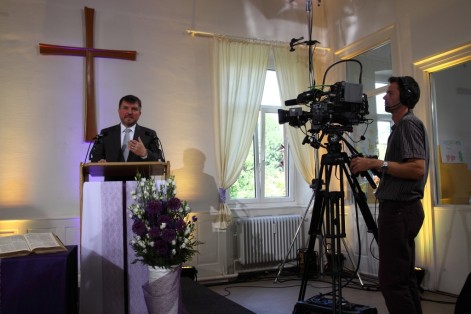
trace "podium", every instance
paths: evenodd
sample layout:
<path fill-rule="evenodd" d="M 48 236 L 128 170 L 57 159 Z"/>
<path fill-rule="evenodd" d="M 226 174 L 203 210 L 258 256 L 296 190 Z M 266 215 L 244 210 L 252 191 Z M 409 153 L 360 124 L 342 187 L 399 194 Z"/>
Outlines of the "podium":
<path fill-rule="evenodd" d="M 113 181 L 113 178 L 133 180 L 138 171 L 144 176 L 159 176 L 166 180 L 170 174 L 170 162 L 117 162 L 115 163 L 92 163 L 80 164 L 80 183 L 81 251 L 80 313 L 96 313 L 101 312 L 105 309 L 111 313 L 140 313 L 145 312 L 145 303 L 141 287 L 148 278 L 148 267 L 139 263 L 131 264 L 136 257 L 129 244 L 132 237 L 132 220 L 128 217 L 127 208 L 133 201 L 129 192 L 136 187 L 136 181 Z M 90 177 L 102 177 L 106 177 L 108 181 L 102 182 L 90 182 Z"/>
<path fill-rule="evenodd" d="M 91 163 L 80 163 L 80 217 L 82 217 L 83 203 L 83 184 L 89 181 L 89 177 L 106 177 L 112 179 L 109 181 L 122 181 L 122 177 L 127 179 L 123 181 L 133 181 L 137 172 L 141 173 L 144 176 L 163 176 L 167 180 L 170 174 L 170 161 L 165 162 L 117 162 Z"/>
<path fill-rule="evenodd" d="M 164 176 L 167 180 L 170 170 L 170 161 L 165 162 L 115 162 L 93 163 L 80 163 L 80 175 L 81 183 L 88 181 L 90 176 L 97 177 L 127 177 L 132 179 L 126 181 L 132 181 L 138 171 L 145 176 L 151 175 L 152 176 Z"/>

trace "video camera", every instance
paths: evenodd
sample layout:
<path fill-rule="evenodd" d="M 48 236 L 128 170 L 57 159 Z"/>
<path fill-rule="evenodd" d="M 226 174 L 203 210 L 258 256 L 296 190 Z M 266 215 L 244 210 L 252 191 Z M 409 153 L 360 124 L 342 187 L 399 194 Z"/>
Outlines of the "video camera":
<path fill-rule="evenodd" d="M 346 130 L 351 130 L 353 125 L 357 125 L 369 121 L 364 117 L 369 114 L 367 97 L 363 92 L 363 85 L 359 84 L 342 81 L 329 86 L 329 91 L 325 92 L 318 89 L 313 89 L 299 94 L 296 99 L 284 101 L 286 106 L 305 105 L 309 107 L 311 111 L 303 111 L 301 107 L 288 108 L 289 110 L 278 109 L 278 116 L 279 124 L 287 123 L 293 127 L 300 127 L 306 124 L 310 119 L 312 126 L 309 132 L 317 133 L 327 127 L 332 128 L 341 127 Z"/>

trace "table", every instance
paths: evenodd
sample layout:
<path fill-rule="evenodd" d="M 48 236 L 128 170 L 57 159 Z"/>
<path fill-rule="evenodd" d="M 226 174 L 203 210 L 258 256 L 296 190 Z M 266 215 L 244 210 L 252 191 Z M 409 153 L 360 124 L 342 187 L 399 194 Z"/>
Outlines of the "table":
<path fill-rule="evenodd" d="M 39 254 L 31 254 L 26 256 L 5 258 L 0 259 L 0 313 L 19 313 L 26 314 L 30 313 L 39 314 L 69 313 L 73 314 L 78 313 L 78 263 L 77 246 L 67 246 L 67 252 Z"/>

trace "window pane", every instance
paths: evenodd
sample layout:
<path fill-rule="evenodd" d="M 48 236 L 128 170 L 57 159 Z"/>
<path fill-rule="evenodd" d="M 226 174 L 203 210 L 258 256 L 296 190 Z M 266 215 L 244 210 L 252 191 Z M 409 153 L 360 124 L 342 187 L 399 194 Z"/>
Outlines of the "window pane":
<path fill-rule="evenodd" d="M 281 100 L 275 71 L 267 70 L 266 79 L 258 122 L 253 141 L 254 141 L 242 171 L 237 181 L 230 189 L 230 199 L 252 199 L 263 202 L 267 198 L 288 198 L 288 179 L 289 181 L 287 158 L 288 153 L 285 149 L 285 138 L 283 125 L 278 124 L 278 118 L 277 107 L 281 106 Z"/>
<path fill-rule="evenodd" d="M 375 99 L 376 101 L 376 114 L 390 114 L 385 111 L 384 101 L 383 97 L 385 96 L 385 93 L 381 93 L 383 94 L 376 95 Z M 372 113 L 371 110 L 370 108 L 370 113 Z"/>
<path fill-rule="evenodd" d="M 255 168 L 254 147 L 253 141 L 248 155 L 238 179 L 230 188 L 230 199 L 251 199 L 255 198 Z"/>
<path fill-rule="evenodd" d="M 373 90 L 385 85 L 388 83 L 388 79 L 392 73 L 392 68 L 390 44 L 386 44 L 368 51 L 353 58 L 362 63 L 363 72 L 362 75 L 362 82 L 364 91 Z M 358 83 L 359 81 L 360 68 L 358 64 L 354 62 L 347 62 L 347 82 Z"/>
<path fill-rule="evenodd" d="M 378 135 L 378 158 L 382 160 L 383 160 L 385 155 L 387 144 L 391 129 L 391 122 L 385 121 L 377 121 Z"/>
<path fill-rule="evenodd" d="M 281 106 L 281 98 L 279 92 L 277 80 L 276 72 L 272 70 L 268 70 L 267 72 L 263 95 L 261 105 L 264 106 Z"/>
<path fill-rule="evenodd" d="M 471 204 L 471 129 L 469 125 L 469 118 L 471 114 L 471 62 L 466 62 L 435 72 L 431 72 L 431 83 L 434 118 L 434 130 L 428 130 L 429 133 L 434 132 L 434 146 L 438 148 L 435 153 L 437 180 L 437 196 L 439 204 L 461 204 L 466 205 Z"/>
<path fill-rule="evenodd" d="M 278 124 L 278 115 L 275 113 L 265 113 L 265 148 L 264 165 L 265 163 L 264 174 L 265 181 L 264 190 L 265 197 L 287 197 L 286 186 L 285 163 L 286 163 L 284 142 L 283 125 Z"/>

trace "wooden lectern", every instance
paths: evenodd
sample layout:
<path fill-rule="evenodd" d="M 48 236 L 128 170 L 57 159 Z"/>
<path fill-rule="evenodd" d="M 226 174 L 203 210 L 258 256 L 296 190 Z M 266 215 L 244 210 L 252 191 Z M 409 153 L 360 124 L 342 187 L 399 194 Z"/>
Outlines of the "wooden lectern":
<path fill-rule="evenodd" d="M 89 298 L 97 294 L 93 291 L 109 291 L 101 288 L 112 282 L 115 287 L 117 282 L 121 283 L 119 293 L 110 296 L 97 299 L 95 304 L 100 302 L 106 303 L 108 299 L 120 299 L 123 304 L 118 306 L 116 302 L 111 303 L 118 308 L 112 310 L 118 313 L 129 313 L 140 312 L 142 306 L 139 302 L 140 297 L 136 298 L 132 295 L 138 292 L 143 293 L 137 288 L 142 271 L 137 269 L 137 265 L 130 268 L 132 250 L 128 251 L 129 243 L 132 232 L 127 211 L 128 202 L 132 202 L 126 187 L 130 188 L 136 183 L 127 181 L 134 181 L 137 171 L 146 177 L 153 176 L 160 176 L 163 180 L 170 177 L 170 162 L 166 162 L 125 162 L 91 163 L 80 163 L 80 217 L 81 239 L 81 260 L 82 280 L 85 284 L 80 294 Z M 90 202 L 90 197 L 85 198 L 91 186 L 96 184 L 107 191 L 111 185 L 118 196 L 106 199 L 117 206 L 110 204 L 111 212 L 100 206 L 99 202 Z M 91 177 L 106 177 L 107 182 L 87 182 Z M 109 249 L 113 245 L 117 246 L 112 249 L 111 258 L 121 256 L 118 260 L 110 262 Z M 99 310 L 98 305 L 90 305 L 86 310 Z M 113 270 L 111 275 L 120 274 L 118 278 L 113 276 L 109 281 L 107 273 Z M 101 190 L 98 195 L 109 195 Z M 96 270 L 100 270 L 100 276 L 96 275 Z M 113 265 L 108 267 L 101 266 L 105 264 Z M 102 218 L 101 224 L 95 223 Z M 81 305 L 88 306 L 81 301 Z"/>
<path fill-rule="evenodd" d="M 125 181 L 133 181 L 137 172 L 140 172 L 144 176 L 162 176 L 166 179 L 168 179 L 170 172 L 170 161 L 165 162 L 114 162 L 92 163 L 80 163 L 80 218 L 82 218 L 83 202 L 83 183 L 89 181 L 90 176 L 95 177 L 105 177 L 110 178 L 113 182 L 112 178 L 118 178 L 118 181 L 125 177 L 130 179 Z"/>

